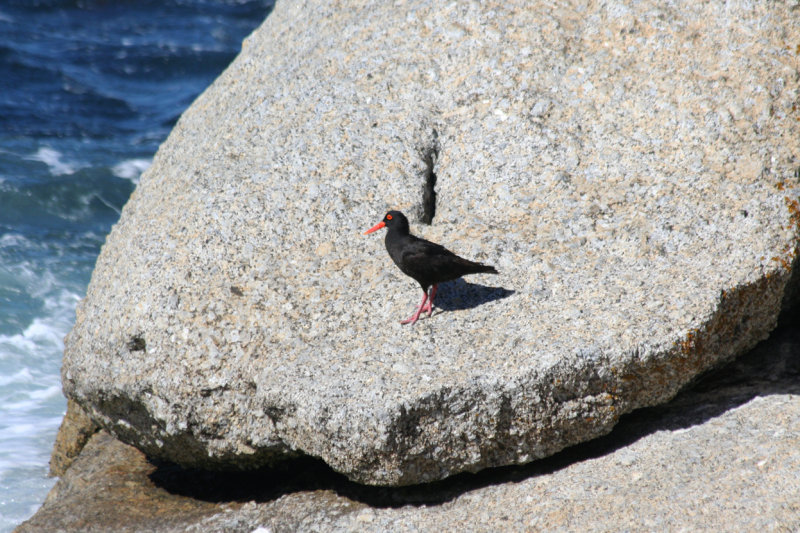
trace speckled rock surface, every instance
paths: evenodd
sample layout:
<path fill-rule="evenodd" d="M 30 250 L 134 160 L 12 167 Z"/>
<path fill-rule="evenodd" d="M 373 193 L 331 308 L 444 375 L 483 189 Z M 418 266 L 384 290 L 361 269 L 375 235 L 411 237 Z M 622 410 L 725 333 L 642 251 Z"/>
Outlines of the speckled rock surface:
<path fill-rule="evenodd" d="M 102 433 L 95 438 L 56 486 L 39 512 L 19 529 L 18 533 L 43 531 L 264 532 L 325 531 L 797 531 L 800 527 L 800 331 L 795 320 L 734 364 L 712 372 L 664 406 L 644 409 L 624 417 L 609 435 L 524 466 L 489 469 L 476 475 L 462 474 L 437 483 L 397 488 L 370 487 L 350 482 L 320 462 L 300 458 L 278 468 L 243 474 L 182 472 L 169 465 L 151 465 L 140 452 Z"/>
<path fill-rule="evenodd" d="M 249 468 L 300 452 L 319 457 L 354 480 L 372 484 L 411 484 L 496 465 L 524 463 L 609 432 L 624 412 L 666 401 L 694 375 L 751 347 L 772 329 L 797 257 L 798 55 L 800 36 L 796 3 L 608 3 L 452 2 L 307 2 L 279 2 L 265 24 L 246 40 L 240 57 L 185 113 L 147 171 L 104 247 L 74 328 L 65 342 L 64 392 L 117 437 L 156 457 L 205 468 Z M 501 276 L 476 276 L 441 287 L 436 314 L 409 328 L 398 323 L 420 298 L 416 284 L 396 271 L 377 236 L 360 235 L 390 208 L 400 208 L 412 217 L 412 230 L 465 256 L 497 266 Z M 425 187 L 436 176 L 433 225 L 420 225 Z"/>

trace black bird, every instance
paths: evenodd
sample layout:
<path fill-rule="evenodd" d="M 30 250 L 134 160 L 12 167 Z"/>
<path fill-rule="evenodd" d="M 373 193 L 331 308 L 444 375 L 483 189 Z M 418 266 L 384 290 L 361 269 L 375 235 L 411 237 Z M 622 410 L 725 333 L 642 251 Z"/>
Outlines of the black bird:
<path fill-rule="evenodd" d="M 400 270 L 417 281 L 424 292 L 423 300 L 412 316 L 400 324 L 415 323 L 422 312 L 427 312 L 430 317 L 433 310 L 433 303 L 439 283 L 454 280 L 468 274 L 481 273 L 498 273 L 494 267 L 471 261 L 458 256 L 440 245 L 411 235 L 407 218 L 399 211 L 389 211 L 381 221 L 363 234 L 368 234 L 384 227 L 388 229 L 385 239 L 385 245 L 390 256 Z"/>

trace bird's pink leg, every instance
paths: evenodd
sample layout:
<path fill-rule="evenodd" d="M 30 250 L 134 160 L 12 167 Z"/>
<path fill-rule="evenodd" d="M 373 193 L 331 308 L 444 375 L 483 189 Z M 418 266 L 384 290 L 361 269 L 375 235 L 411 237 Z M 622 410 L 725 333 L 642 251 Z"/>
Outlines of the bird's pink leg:
<path fill-rule="evenodd" d="M 407 324 L 409 323 L 413 325 L 418 319 L 423 309 L 428 298 L 428 293 L 424 291 L 424 296 L 422 301 L 416 310 L 416 312 L 410 317 L 400 322 L 402 324 Z"/>
<path fill-rule="evenodd" d="M 437 289 L 438 284 L 434 284 L 431 289 L 427 304 L 422 310 L 422 312 L 427 312 L 429 317 L 432 315 L 433 308 L 433 304 Z"/>

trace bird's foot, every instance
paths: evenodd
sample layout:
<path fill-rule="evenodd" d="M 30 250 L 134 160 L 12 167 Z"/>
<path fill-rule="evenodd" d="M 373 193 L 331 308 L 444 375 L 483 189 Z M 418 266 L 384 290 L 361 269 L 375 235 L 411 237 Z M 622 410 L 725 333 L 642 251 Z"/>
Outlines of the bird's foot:
<path fill-rule="evenodd" d="M 423 298 L 421 302 L 412 316 L 400 322 L 402 324 L 414 324 L 418 319 L 420 315 L 423 311 L 427 311 L 430 317 L 432 310 L 432 299 L 429 299 L 429 296 L 427 292 L 424 292 Z"/>
<path fill-rule="evenodd" d="M 404 325 L 407 324 L 411 324 L 413 325 L 418 319 L 420 315 L 423 310 L 423 306 L 419 306 L 415 312 L 412 316 L 406 319 L 401 321 L 400 323 Z"/>
<path fill-rule="evenodd" d="M 402 324 L 414 324 L 419 318 L 422 313 L 427 313 L 428 317 L 432 316 L 433 309 L 429 301 L 427 304 L 421 305 L 417 308 L 414 314 L 408 318 L 399 322 Z"/>

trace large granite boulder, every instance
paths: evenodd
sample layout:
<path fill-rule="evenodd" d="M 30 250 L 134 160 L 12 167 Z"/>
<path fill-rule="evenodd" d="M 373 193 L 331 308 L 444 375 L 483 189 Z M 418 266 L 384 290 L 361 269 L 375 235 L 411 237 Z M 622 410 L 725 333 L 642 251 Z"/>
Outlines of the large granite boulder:
<path fill-rule="evenodd" d="M 699 373 L 752 347 L 773 328 L 796 266 L 799 223 L 796 181 L 799 146 L 797 14 L 788 3 L 624 3 L 436 2 L 280 2 L 265 23 L 247 39 L 237 60 L 185 113 L 145 174 L 103 249 L 65 348 L 63 390 L 113 435 L 154 457 L 200 468 L 251 468 L 300 453 L 317 456 L 353 480 L 371 484 L 408 484 L 439 479 L 454 473 L 534 460 L 610 431 L 624 412 L 666 401 Z M 437 313 L 411 327 L 398 324 L 422 295 L 415 283 L 398 272 L 375 235 L 361 236 L 392 207 L 410 214 L 414 231 L 465 256 L 495 265 L 501 276 L 476 276 L 440 287 Z"/>
<path fill-rule="evenodd" d="M 436 483 L 401 487 L 371 487 L 350 482 L 308 457 L 282 463 L 277 468 L 233 473 L 183 470 L 172 465 L 149 462 L 140 452 L 102 433 L 95 436 L 51 492 L 42 508 L 17 533 L 63 531 L 249 533 L 312 531 L 382 532 L 389 531 L 583 531 L 799 531 L 800 523 L 800 329 L 785 326 L 745 357 L 715 371 L 665 405 L 641 410 L 623 418 L 609 435 L 524 466 L 488 469 L 476 475 L 457 475 Z"/>

